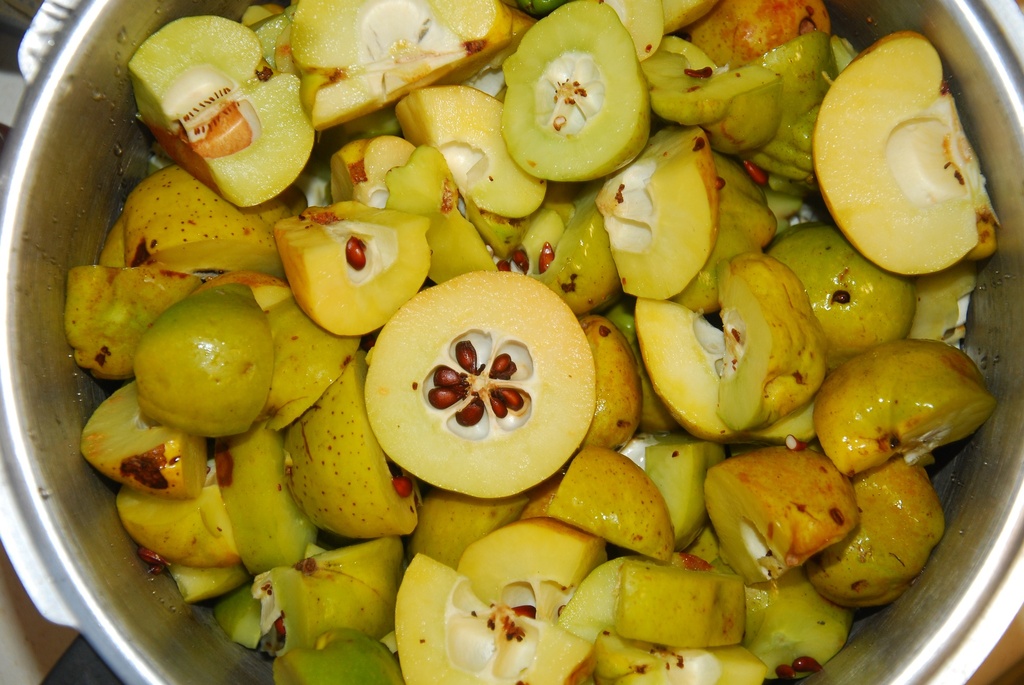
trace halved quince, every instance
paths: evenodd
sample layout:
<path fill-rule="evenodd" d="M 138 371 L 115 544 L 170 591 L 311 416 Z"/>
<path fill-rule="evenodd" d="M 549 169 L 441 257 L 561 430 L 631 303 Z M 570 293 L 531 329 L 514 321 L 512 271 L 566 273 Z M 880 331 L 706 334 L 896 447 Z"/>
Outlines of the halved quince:
<path fill-rule="evenodd" d="M 862 254 L 883 268 L 903 274 L 918 274 L 939 271 L 962 259 L 988 256 L 994 248 L 994 233 L 998 227 L 978 161 L 961 126 L 952 93 L 943 78 L 942 63 L 934 47 L 924 36 L 911 32 L 899 32 L 883 38 L 864 51 L 840 73 L 823 100 L 814 131 L 814 167 L 825 200 L 839 227 Z M 859 172 L 848 173 L 854 164 Z"/>
<path fill-rule="evenodd" d="M 355 200 L 372 207 L 382 208 L 386 206 L 389 194 L 385 179 L 390 170 L 406 163 L 416 146 L 407 140 L 396 135 L 381 135 L 368 138 L 359 138 L 346 144 L 330 157 L 332 201 Z"/>
<path fill-rule="evenodd" d="M 312 319 L 331 332 L 340 335 L 362 335 L 379 327 L 422 286 L 430 266 L 430 250 L 425 238 L 430 221 L 424 217 L 394 210 L 373 208 L 350 200 L 322 208 L 311 208 L 298 216 L 278 222 L 274 230 L 285 271 L 297 302 Z"/>
<path fill-rule="evenodd" d="M 507 89 L 503 111 L 502 131 L 512 157 L 526 171 L 542 179 L 567 181 L 596 179 L 611 172 L 640 152 L 648 138 L 650 115 L 646 83 L 635 52 L 633 41 L 612 7 L 600 2 L 569 2 L 537 22 L 524 36 L 518 50 L 503 63 Z"/>
<path fill-rule="evenodd" d="M 718 226 L 718 192 L 715 165 L 706 135 L 697 127 L 667 127 L 652 136 L 643 152 L 625 168 L 607 180 L 596 198 L 596 203 L 603 216 L 617 270 L 625 292 L 636 296 L 664 299 L 679 293 L 702 268 L 714 244 Z"/>
<path fill-rule="evenodd" d="M 291 74 L 275 73 L 263 59 L 261 42 L 255 33 L 243 24 L 216 16 L 184 17 L 164 26 L 138 48 L 128 65 L 140 116 L 169 156 L 231 202 L 241 206 L 255 205 L 279 194 L 295 180 L 307 162 L 313 143 L 313 129 L 299 101 L 299 79 Z"/>
<path fill-rule="evenodd" d="M 407 685 L 425 685 L 442 682 L 448 685 L 475 685 L 481 683 L 530 683 L 534 685 L 573 685 L 584 681 L 593 670 L 593 644 L 546 620 L 534 617 L 502 602 L 488 603 L 476 596 L 470 578 L 420 553 L 410 563 L 398 592 L 395 619 L 397 645 Z"/>
<path fill-rule="evenodd" d="M 415 88 L 428 85 L 458 69 L 467 68 L 467 64 L 485 64 L 512 39 L 511 9 L 498 0 L 475 0 L 459 2 L 439 2 L 435 0 L 304 0 L 297 8 L 292 21 L 291 40 L 293 55 L 301 73 L 303 101 L 317 130 L 327 129 L 383 107 Z"/>
<path fill-rule="evenodd" d="M 592 353 L 577 319 L 561 299 L 541 283 L 518 273 L 477 271 L 464 274 L 418 293 L 396 312 L 381 330 L 374 348 L 366 383 L 366 403 L 371 425 L 386 453 L 402 467 L 431 484 L 479 497 L 500 497 L 520 492 L 551 475 L 569 459 L 587 431 L 595 408 L 595 371 Z"/>

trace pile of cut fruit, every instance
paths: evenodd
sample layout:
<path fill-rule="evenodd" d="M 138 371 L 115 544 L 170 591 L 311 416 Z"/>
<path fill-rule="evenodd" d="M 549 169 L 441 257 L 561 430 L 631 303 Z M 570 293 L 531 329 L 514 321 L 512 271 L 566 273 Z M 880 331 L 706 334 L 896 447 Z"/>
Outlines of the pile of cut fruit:
<path fill-rule="evenodd" d="M 811 675 L 844 646 L 857 609 L 891 603 L 915 582 L 945 526 L 929 470 L 989 417 L 996 404 L 974 362 L 959 347 L 978 264 L 995 251 L 996 218 L 933 45 L 917 32 L 892 33 L 859 53 L 832 29 L 819 0 L 637 0 L 629 2 L 534 0 L 300 0 L 288 6 L 252 5 L 240 21 L 205 15 L 173 20 L 140 45 L 128 65 L 141 121 L 155 136 L 152 172 L 131 191 L 97 261 L 69 271 L 64 327 L 77 363 L 111 389 L 83 428 L 84 459 L 120 486 L 115 507 L 146 569 L 171 575 L 187 602 L 207 605 L 231 640 L 272 655 L 277 683 L 668 683 L 744 685 Z"/>

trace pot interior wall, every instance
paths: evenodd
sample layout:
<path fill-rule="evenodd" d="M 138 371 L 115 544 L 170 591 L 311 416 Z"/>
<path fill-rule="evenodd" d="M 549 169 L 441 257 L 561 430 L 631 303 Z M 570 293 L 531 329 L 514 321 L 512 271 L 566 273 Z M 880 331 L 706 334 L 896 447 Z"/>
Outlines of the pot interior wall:
<path fill-rule="evenodd" d="M 9 141 L 3 167 L 13 192 L 4 212 L 9 250 L 7 335 L 10 386 L 6 401 L 5 466 L 42 561 L 57 579 L 55 589 L 77 618 L 82 631 L 125 681 L 193 682 L 200 673 L 204 682 L 272 682 L 267 660 L 227 641 L 207 610 L 184 605 L 170 577 L 148 575 L 117 520 L 111 489 L 81 458 L 77 446 L 82 424 L 108 389 L 76 368 L 62 333 L 64 275 L 70 267 L 95 262 L 103 237 L 128 191 L 145 174 L 148 139 L 137 122 L 124 66 L 137 45 L 156 28 L 179 15 L 201 11 L 238 17 L 246 2 L 165 0 L 146 13 L 125 2 L 87 3 L 53 74 L 44 72 L 30 92 L 15 136 Z M 989 188 L 1003 224 L 999 253 L 985 266 L 973 305 L 968 350 L 979 362 L 1000 404 L 994 417 L 958 455 L 942 455 L 936 479 L 946 507 L 947 533 L 920 582 L 894 606 L 860 621 L 850 646 L 811 683 L 926 682 L 971 622 L 962 599 L 991 595 L 1021 542 L 1020 488 L 1023 398 L 1014 386 L 1022 370 L 1021 348 L 1010 341 L 1024 318 L 1020 280 L 1024 223 L 1019 159 L 1024 155 L 1019 103 L 992 76 L 1000 64 L 989 46 L 967 32 L 954 1 L 930 3 L 845 2 L 832 4 L 836 29 L 862 47 L 876 36 L 902 27 L 927 33 L 944 53 L 968 131 L 982 158 Z M 996 32 L 995 45 L 1006 37 Z"/>

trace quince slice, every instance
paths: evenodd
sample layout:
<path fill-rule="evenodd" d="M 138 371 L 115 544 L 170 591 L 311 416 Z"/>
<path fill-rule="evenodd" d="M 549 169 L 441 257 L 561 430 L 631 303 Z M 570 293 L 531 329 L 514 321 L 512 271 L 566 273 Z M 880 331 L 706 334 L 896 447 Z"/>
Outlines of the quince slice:
<path fill-rule="evenodd" d="M 565 303 L 546 286 L 522 274 L 475 270 L 419 292 L 395 313 L 382 329 L 375 344 L 366 381 L 366 404 L 371 426 L 388 456 L 408 471 L 433 485 L 478 497 L 501 497 L 521 492 L 553 474 L 571 457 L 586 433 L 595 411 L 595 370 L 593 356 L 579 322 Z"/>

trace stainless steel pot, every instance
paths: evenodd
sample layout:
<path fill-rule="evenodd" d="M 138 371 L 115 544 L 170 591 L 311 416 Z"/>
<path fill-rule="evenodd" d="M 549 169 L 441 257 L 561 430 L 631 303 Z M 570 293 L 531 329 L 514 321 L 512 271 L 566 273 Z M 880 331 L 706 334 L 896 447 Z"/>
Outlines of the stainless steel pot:
<path fill-rule="evenodd" d="M 94 262 L 104 235 L 128 191 L 145 172 L 147 139 L 137 122 L 124 64 L 142 40 L 161 25 L 184 14 L 205 12 L 239 17 L 246 0 L 94 0 L 46 1 L 22 48 L 21 63 L 30 85 L 0 165 L 0 273 L 4 274 L 0 303 L 5 323 L 0 345 L 0 456 L 0 534 L 19 574 L 45 617 L 79 629 L 124 681 L 142 683 L 231 683 L 272 681 L 267 661 L 227 640 L 206 611 L 183 604 L 169 576 L 150 577 L 118 523 L 110 487 L 89 468 L 77 451 L 81 426 L 103 395 L 103 389 L 75 366 L 62 332 L 64 276 L 70 266 Z M 811 683 L 959 683 L 966 681 L 1001 635 L 1024 598 L 1024 395 L 1019 388 L 1024 367 L 1024 221 L 1024 21 L 1011 0 L 946 0 L 903 2 L 841 0 L 831 3 L 836 29 L 860 46 L 893 29 L 916 29 L 928 35 L 944 54 L 969 135 L 977 146 L 1002 225 L 999 253 L 984 268 L 973 303 L 967 349 L 980 364 L 999 403 L 995 415 L 957 456 L 947 461 L 936 478 L 947 516 L 947 533 L 919 582 L 898 603 L 859 622 L 849 646 Z"/>

